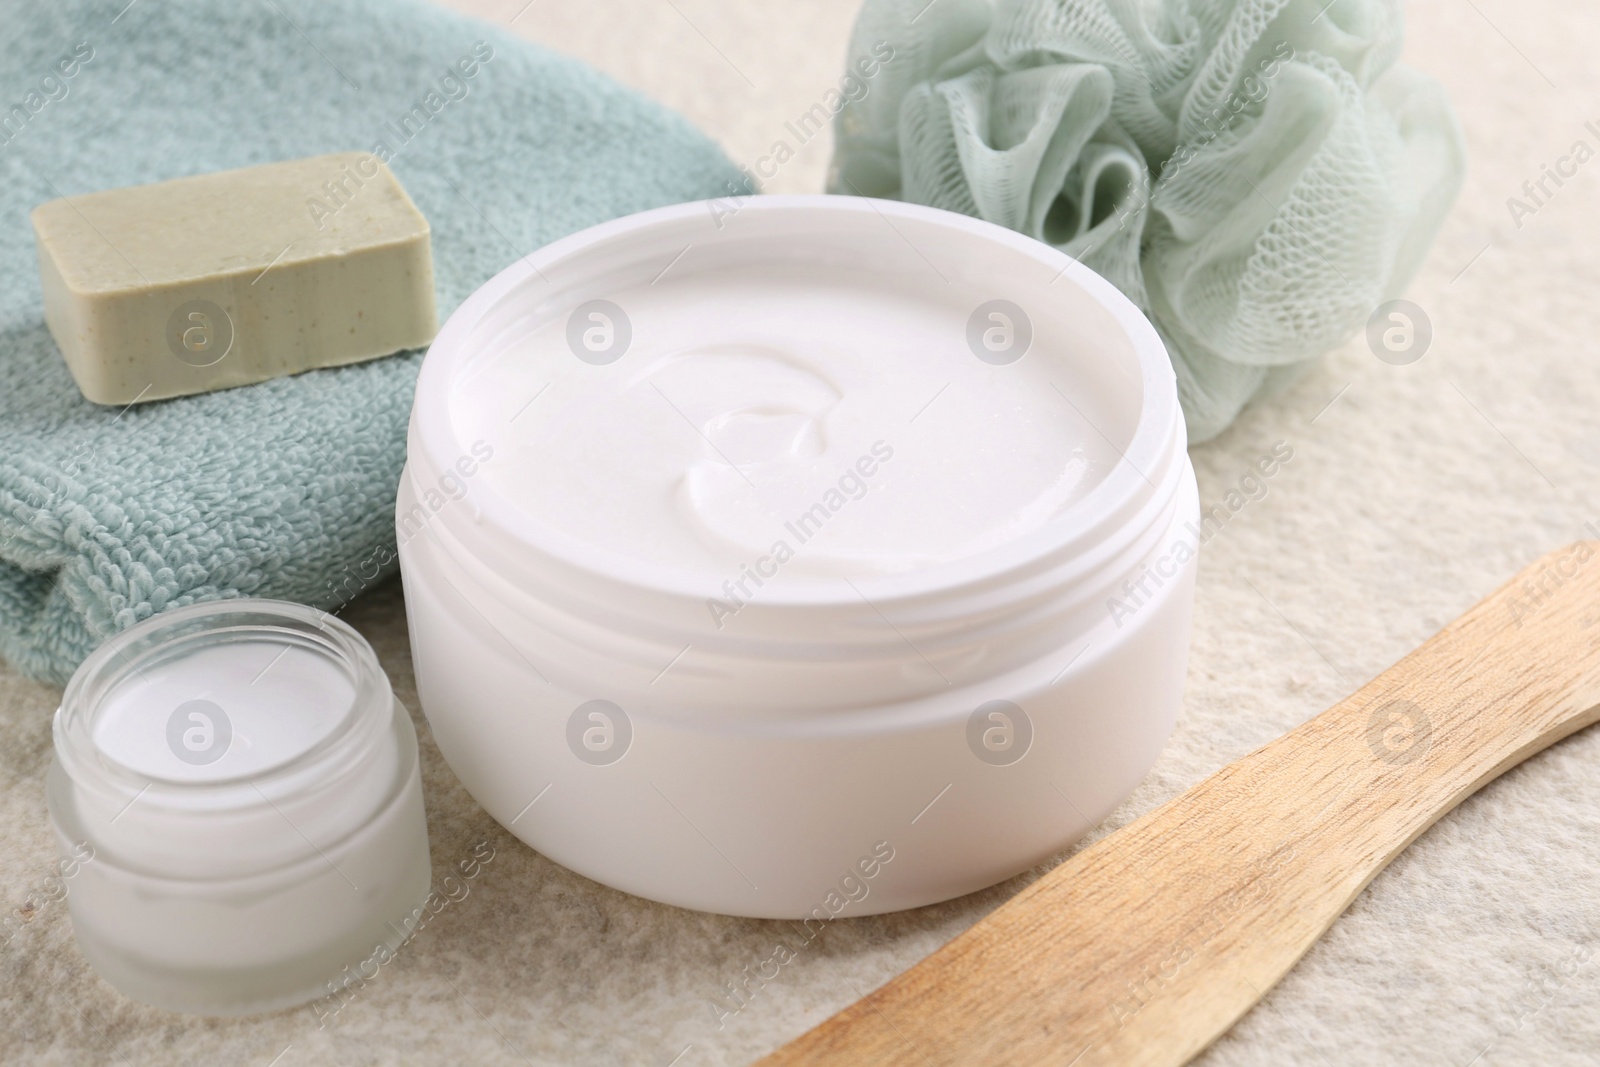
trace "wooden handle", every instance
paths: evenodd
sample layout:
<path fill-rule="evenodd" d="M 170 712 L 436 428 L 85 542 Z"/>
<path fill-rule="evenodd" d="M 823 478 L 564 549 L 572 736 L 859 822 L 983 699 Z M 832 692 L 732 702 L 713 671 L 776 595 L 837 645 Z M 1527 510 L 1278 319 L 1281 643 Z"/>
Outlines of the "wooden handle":
<path fill-rule="evenodd" d="M 1277 982 L 1390 860 L 1460 801 L 1516 763 L 1600 717 L 1600 542 L 1581 542 L 1548 554 L 1346 700 L 1062 863 L 923 962 L 760 1062 L 768 1067 L 821 1064 L 938 1067 L 948 1064 L 1173 1065 L 1185 1063 L 1222 1034 Z"/>

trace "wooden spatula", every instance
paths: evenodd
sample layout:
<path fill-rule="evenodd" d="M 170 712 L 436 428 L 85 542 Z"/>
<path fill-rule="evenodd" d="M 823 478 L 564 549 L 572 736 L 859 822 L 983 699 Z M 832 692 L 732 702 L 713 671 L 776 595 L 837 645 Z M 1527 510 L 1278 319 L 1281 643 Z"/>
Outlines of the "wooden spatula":
<path fill-rule="evenodd" d="M 1175 1065 L 1187 1062 L 1229 1028 L 1287 972 L 1385 865 L 1446 812 L 1502 772 L 1600 717 L 1600 542 L 1580 542 L 1542 558 L 1355 694 L 1156 810 L 1071 857 L 920 964 L 760 1062 L 769 1067 L 798 1064 L 879 1065 Z"/>

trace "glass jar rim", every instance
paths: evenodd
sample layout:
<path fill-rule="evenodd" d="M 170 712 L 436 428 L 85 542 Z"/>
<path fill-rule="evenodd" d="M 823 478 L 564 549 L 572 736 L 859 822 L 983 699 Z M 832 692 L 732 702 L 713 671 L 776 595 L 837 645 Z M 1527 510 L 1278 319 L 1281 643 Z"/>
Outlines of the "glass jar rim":
<path fill-rule="evenodd" d="M 368 642 L 348 624 L 319 609 L 297 603 L 264 598 L 231 598 L 196 603 L 162 612 L 108 638 L 79 665 L 66 686 L 54 725 L 55 752 L 68 776 L 81 786 L 106 786 L 122 791 L 137 789 L 141 795 L 154 790 L 175 798 L 221 793 L 241 787 L 261 787 L 299 777 L 347 757 L 368 742 L 370 735 L 385 728 L 393 711 L 393 695 L 387 678 Z M 139 770 L 113 757 L 94 739 L 96 721 L 109 693 L 142 668 L 187 649 L 229 639 L 250 638 L 313 650 L 342 670 L 352 683 L 353 698 L 331 729 L 297 753 L 259 768 L 236 775 L 195 779 L 163 776 Z"/>

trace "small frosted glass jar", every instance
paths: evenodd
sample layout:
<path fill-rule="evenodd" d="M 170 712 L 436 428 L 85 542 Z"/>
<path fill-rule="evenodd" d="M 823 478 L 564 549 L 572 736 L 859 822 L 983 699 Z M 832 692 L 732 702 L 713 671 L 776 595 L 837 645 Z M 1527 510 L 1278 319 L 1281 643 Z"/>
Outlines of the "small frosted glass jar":
<path fill-rule="evenodd" d="M 169 1010 L 209 1015 L 247 1014 L 289 1007 L 331 992 L 346 967 L 357 967 L 383 945 L 391 952 L 404 940 L 430 887 L 430 865 L 415 732 L 370 647 L 350 626 L 308 606 L 246 598 L 200 604 L 163 613 L 107 640 L 70 679 L 54 722 L 55 758 L 47 778 L 50 815 L 63 856 L 93 855 L 79 866 L 67 900 L 77 943 L 98 973 L 127 996 Z"/>
<path fill-rule="evenodd" d="M 431 347 L 419 378 L 396 517 L 418 692 L 440 751 L 483 807 L 539 852 L 599 882 L 678 906 L 749 916 L 824 919 L 924 905 L 986 887 L 1049 858 L 1110 813 L 1147 773 L 1174 725 L 1185 680 L 1199 510 L 1173 368 L 1154 328 L 1113 285 L 1051 247 L 980 220 L 916 205 L 840 197 L 763 196 L 653 210 L 575 234 L 521 259 L 460 305 Z M 1071 493 L 1038 496 L 1081 471 Z"/>

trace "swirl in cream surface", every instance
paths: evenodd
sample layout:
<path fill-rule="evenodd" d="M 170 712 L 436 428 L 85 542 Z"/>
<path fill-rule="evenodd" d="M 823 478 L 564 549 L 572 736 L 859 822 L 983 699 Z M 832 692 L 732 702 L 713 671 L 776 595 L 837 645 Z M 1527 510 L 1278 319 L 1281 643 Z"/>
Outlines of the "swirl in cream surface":
<path fill-rule="evenodd" d="M 1039 324 L 1024 357 L 1003 366 L 977 359 L 968 339 L 973 310 L 994 296 L 960 284 L 787 265 L 758 270 L 697 272 L 619 290 L 607 298 L 626 317 L 627 349 L 613 362 L 598 364 L 575 356 L 566 318 L 546 322 L 470 366 L 454 383 L 450 412 L 459 439 L 492 446 L 479 477 L 520 511 L 578 541 L 672 570 L 723 578 L 755 560 L 781 554 L 783 582 L 895 574 L 962 559 L 1035 531 L 1087 493 L 1119 459 L 1118 448 L 1095 428 L 1094 414 L 1107 404 L 1105 383 L 1075 370 L 1090 354 L 1072 351 L 1072 339 Z"/>

